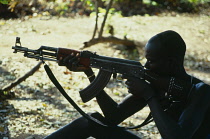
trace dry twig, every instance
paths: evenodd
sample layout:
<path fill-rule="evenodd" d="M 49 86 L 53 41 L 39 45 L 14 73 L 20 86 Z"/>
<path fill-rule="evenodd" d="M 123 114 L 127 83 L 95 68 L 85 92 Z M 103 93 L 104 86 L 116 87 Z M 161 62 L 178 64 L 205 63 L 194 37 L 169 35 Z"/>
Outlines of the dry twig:
<path fill-rule="evenodd" d="M 93 40 L 95 38 L 96 32 L 98 29 L 98 0 L 96 0 L 95 3 L 96 7 L 95 5 L 96 11 L 96 17 L 95 26 L 92 38 Z"/>
<path fill-rule="evenodd" d="M 113 0 L 110 0 L 108 5 L 107 6 L 105 15 L 103 21 L 101 25 L 100 31 L 98 35 L 98 38 L 95 38 L 96 32 L 98 28 L 98 0 L 96 0 L 96 15 L 95 26 L 93 34 L 92 39 L 86 42 L 84 42 L 84 45 L 80 48 L 83 49 L 99 43 L 108 43 L 121 44 L 127 46 L 128 49 L 135 49 L 136 47 L 136 45 L 134 41 L 126 39 L 127 38 L 121 39 L 113 36 L 105 37 L 102 36 L 104 27 L 105 25 L 106 20 L 108 16 L 108 14 L 113 2 Z"/>
<path fill-rule="evenodd" d="M 84 42 L 84 47 L 83 45 L 82 49 L 85 48 L 86 48 L 99 43 L 108 43 L 121 44 L 129 47 L 127 48 L 130 49 L 135 49 L 136 47 L 136 43 L 135 45 L 134 41 L 129 40 L 125 39 L 122 39 L 112 36 L 108 37 L 104 37 L 92 39 L 90 41 L 86 42 Z"/>
<path fill-rule="evenodd" d="M 106 12 L 103 20 L 99 34 L 98 38 L 101 38 L 103 33 L 103 29 L 105 25 L 106 20 L 108 16 L 108 14 L 113 2 L 113 0 L 110 0 L 110 1 L 106 9 Z"/>
<path fill-rule="evenodd" d="M 42 63 L 43 62 L 39 62 L 37 65 L 24 75 L 21 77 L 17 79 L 13 82 L 7 85 L 2 88 L 2 91 L 7 91 L 5 92 L 9 91 L 14 87 L 19 84 L 23 81 L 24 81 L 30 76 L 34 74 L 40 67 Z"/>

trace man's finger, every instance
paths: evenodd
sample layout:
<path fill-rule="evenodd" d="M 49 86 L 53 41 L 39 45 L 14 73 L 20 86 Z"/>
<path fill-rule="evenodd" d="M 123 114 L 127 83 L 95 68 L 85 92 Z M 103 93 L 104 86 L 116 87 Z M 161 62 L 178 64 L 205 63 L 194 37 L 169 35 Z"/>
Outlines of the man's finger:
<path fill-rule="evenodd" d="M 128 80 L 124 83 L 129 86 L 133 84 L 133 82 L 129 80 Z"/>
<path fill-rule="evenodd" d="M 64 58 L 63 61 L 64 63 L 68 63 L 70 59 L 71 59 L 75 57 L 73 53 L 71 53 L 71 54 Z"/>
<path fill-rule="evenodd" d="M 70 63 L 71 64 L 76 63 L 76 61 L 77 57 L 72 57 L 74 58 L 69 59 L 68 62 L 65 63 Z"/>
<path fill-rule="evenodd" d="M 57 62 L 59 66 L 62 66 L 63 64 L 62 60 L 63 58 L 61 56 Z"/>

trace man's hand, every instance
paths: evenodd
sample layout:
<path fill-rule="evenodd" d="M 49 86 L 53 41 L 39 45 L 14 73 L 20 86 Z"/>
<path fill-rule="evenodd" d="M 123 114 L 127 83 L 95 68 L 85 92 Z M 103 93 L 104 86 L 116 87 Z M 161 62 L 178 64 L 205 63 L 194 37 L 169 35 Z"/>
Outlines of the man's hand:
<path fill-rule="evenodd" d="M 74 68 L 74 67 L 78 66 L 79 62 L 79 54 L 75 55 L 76 54 L 72 53 L 71 54 L 64 58 L 61 57 L 58 62 L 59 67 L 60 66 L 65 65 L 68 69 L 72 71 Z"/>
<path fill-rule="evenodd" d="M 168 76 L 169 77 L 165 76 L 160 76 L 154 73 L 149 70 L 145 70 L 145 74 L 144 79 L 150 82 L 151 86 L 159 90 L 166 91 L 168 91 L 169 81 L 170 83 L 170 77 Z"/>
<path fill-rule="evenodd" d="M 123 78 L 127 79 L 126 83 L 128 90 L 129 93 L 133 94 L 133 95 L 138 97 L 142 97 L 146 100 L 153 96 L 155 96 L 154 90 L 151 87 L 145 80 L 132 77 L 123 75 Z"/>
<path fill-rule="evenodd" d="M 58 62 L 58 65 L 65 65 L 69 70 L 73 71 L 77 71 L 79 69 L 80 69 L 79 71 L 83 71 L 91 81 L 94 80 L 95 76 L 94 73 L 91 68 L 82 68 L 80 64 L 79 66 L 80 57 L 79 59 L 79 53 L 76 54 L 76 55 L 73 53 L 63 59 L 62 57 Z"/>

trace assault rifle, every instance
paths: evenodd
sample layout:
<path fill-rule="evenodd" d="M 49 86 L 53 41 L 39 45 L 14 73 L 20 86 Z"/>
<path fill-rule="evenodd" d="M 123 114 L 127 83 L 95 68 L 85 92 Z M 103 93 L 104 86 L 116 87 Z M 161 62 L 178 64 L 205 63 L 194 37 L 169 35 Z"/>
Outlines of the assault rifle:
<path fill-rule="evenodd" d="M 80 95 L 83 102 L 86 102 L 90 100 L 96 96 L 99 92 L 103 90 L 109 81 L 111 77 L 112 74 L 117 75 L 115 74 L 120 74 L 132 76 L 138 78 L 142 78 L 142 80 L 145 76 L 145 70 L 141 63 L 137 61 L 123 59 L 117 58 L 109 57 L 98 55 L 95 53 L 88 51 L 80 51 L 71 49 L 63 48 L 57 48 L 45 46 L 41 46 L 39 49 L 35 50 L 30 49 L 21 46 L 20 38 L 18 37 L 17 36 L 15 45 L 11 48 L 14 49 L 14 53 L 21 52 L 22 54 L 23 52 L 25 57 L 32 58 L 39 60 L 46 61 L 44 60 L 51 61 L 57 61 L 61 58 L 64 58 L 73 53 L 76 54 L 74 55 L 79 54 L 79 61 L 78 65 L 71 69 L 73 71 L 83 71 L 91 67 L 99 69 L 99 72 L 97 76 L 93 82 L 85 88 L 84 89 L 80 91 Z"/>

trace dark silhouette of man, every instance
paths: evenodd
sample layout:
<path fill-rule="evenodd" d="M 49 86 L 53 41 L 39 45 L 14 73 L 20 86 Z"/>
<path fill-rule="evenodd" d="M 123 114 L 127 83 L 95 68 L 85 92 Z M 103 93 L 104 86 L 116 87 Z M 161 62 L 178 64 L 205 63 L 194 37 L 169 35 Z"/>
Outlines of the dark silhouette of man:
<path fill-rule="evenodd" d="M 145 56 L 147 60 L 145 67 L 145 79 L 134 78 L 127 76 L 123 76 L 127 79 L 126 83 L 128 86 L 128 92 L 130 93 L 122 102 L 117 103 L 103 91 L 96 97 L 98 103 L 103 112 L 104 116 L 103 118 L 99 113 L 90 114 L 94 117 L 106 124 L 112 125 L 116 125 L 116 126 L 104 127 L 89 121 L 83 117 L 78 118 L 67 125 L 46 137 L 46 139 L 83 139 L 91 136 L 100 139 L 139 139 L 139 137 L 126 129 L 117 126 L 120 123 L 124 120 L 148 105 L 151 111 L 155 123 L 163 139 L 210 139 L 210 86 L 198 79 L 187 74 L 183 65 L 186 48 L 185 42 L 177 32 L 169 30 L 160 33 L 152 37 L 145 46 Z M 75 56 L 70 56 L 63 61 L 70 70 L 72 62 L 70 59 L 75 59 Z M 91 68 L 89 71 L 85 71 L 86 75 L 89 76 L 93 74 Z"/>

